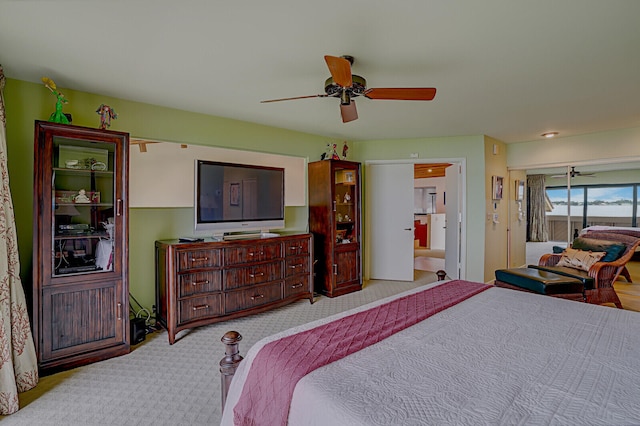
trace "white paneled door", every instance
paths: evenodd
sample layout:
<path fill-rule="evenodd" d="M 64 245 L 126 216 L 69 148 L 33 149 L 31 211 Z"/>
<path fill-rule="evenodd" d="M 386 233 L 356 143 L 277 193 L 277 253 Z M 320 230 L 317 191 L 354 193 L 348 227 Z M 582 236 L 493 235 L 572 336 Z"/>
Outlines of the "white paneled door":
<path fill-rule="evenodd" d="M 445 169 L 446 199 L 445 197 L 446 218 L 445 243 L 446 247 L 445 254 L 445 270 L 448 277 L 454 279 L 463 278 L 461 264 L 460 265 L 461 253 L 462 217 L 462 201 L 460 183 L 461 185 L 461 166 L 458 164 L 454 164 Z"/>
<path fill-rule="evenodd" d="M 413 209 L 414 205 L 414 188 L 413 163 L 398 163 L 396 164 L 368 164 L 366 171 L 366 198 L 368 218 L 370 224 L 368 236 L 370 240 L 370 278 L 405 281 L 413 281 L 414 277 L 413 255 L 414 235 Z"/>

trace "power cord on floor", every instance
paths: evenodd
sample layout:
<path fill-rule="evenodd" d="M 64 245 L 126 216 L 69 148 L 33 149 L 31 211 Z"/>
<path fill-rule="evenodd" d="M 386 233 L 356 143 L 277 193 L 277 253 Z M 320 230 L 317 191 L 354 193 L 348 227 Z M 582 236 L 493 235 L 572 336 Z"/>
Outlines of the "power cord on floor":
<path fill-rule="evenodd" d="M 156 319 L 152 315 L 150 311 L 146 308 L 129 292 L 130 302 L 130 314 L 135 318 L 145 318 L 145 334 L 150 334 L 156 330 Z"/>

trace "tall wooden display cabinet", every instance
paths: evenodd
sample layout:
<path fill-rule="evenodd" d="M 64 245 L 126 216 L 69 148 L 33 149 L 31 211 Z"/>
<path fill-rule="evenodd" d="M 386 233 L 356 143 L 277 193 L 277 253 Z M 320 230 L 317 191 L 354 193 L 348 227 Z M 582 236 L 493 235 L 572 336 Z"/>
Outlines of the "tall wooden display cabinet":
<path fill-rule="evenodd" d="M 129 134 L 125 133 L 38 121 L 35 125 L 34 191 L 34 228 L 32 311 L 33 329 L 40 370 L 44 372 L 60 370 L 124 354 L 129 352 L 128 253 L 127 179 Z"/>
<path fill-rule="evenodd" d="M 334 297 L 362 289 L 361 252 L 361 213 L 360 164 L 356 162 L 337 160 L 323 160 L 309 163 L 308 168 L 309 198 L 309 227 L 314 236 L 314 252 L 316 257 L 315 274 L 315 291 L 330 297 Z"/>

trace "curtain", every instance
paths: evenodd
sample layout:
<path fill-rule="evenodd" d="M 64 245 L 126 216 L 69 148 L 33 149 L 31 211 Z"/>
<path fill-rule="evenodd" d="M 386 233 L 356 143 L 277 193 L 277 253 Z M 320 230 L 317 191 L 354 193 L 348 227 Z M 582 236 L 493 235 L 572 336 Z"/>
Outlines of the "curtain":
<path fill-rule="evenodd" d="M 541 174 L 536 175 L 527 175 L 528 199 L 528 206 L 529 230 L 528 241 L 537 242 L 545 242 L 548 238 L 546 223 L 546 203 L 545 176 Z"/>
<path fill-rule="evenodd" d="M 32 389 L 38 382 L 37 359 L 31 331 L 24 292 L 19 274 L 20 266 L 12 200 L 10 192 L 7 162 L 6 131 L 5 127 L 6 123 L 3 92 L 6 78 L 0 64 L 0 226 L 0 414 L 5 415 L 15 413 L 19 408 L 18 393 Z"/>

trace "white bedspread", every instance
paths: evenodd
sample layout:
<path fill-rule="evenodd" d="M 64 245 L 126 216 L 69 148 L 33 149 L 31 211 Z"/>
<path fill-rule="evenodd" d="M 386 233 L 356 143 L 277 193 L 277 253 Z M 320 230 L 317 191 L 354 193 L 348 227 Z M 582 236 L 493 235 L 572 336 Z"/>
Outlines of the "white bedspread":
<path fill-rule="evenodd" d="M 640 424 L 640 313 L 586 304 L 499 288 L 492 288 L 366 349 L 314 371 L 299 382 L 294 393 L 289 418 L 290 425 L 364 425 L 473 424 L 573 424 L 590 425 Z M 251 349 L 234 378 L 223 417 L 223 425 L 232 425 L 232 412 L 253 357 L 261 346 L 282 336 L 315 326 L 316 322 L 264 339 Z"/>

